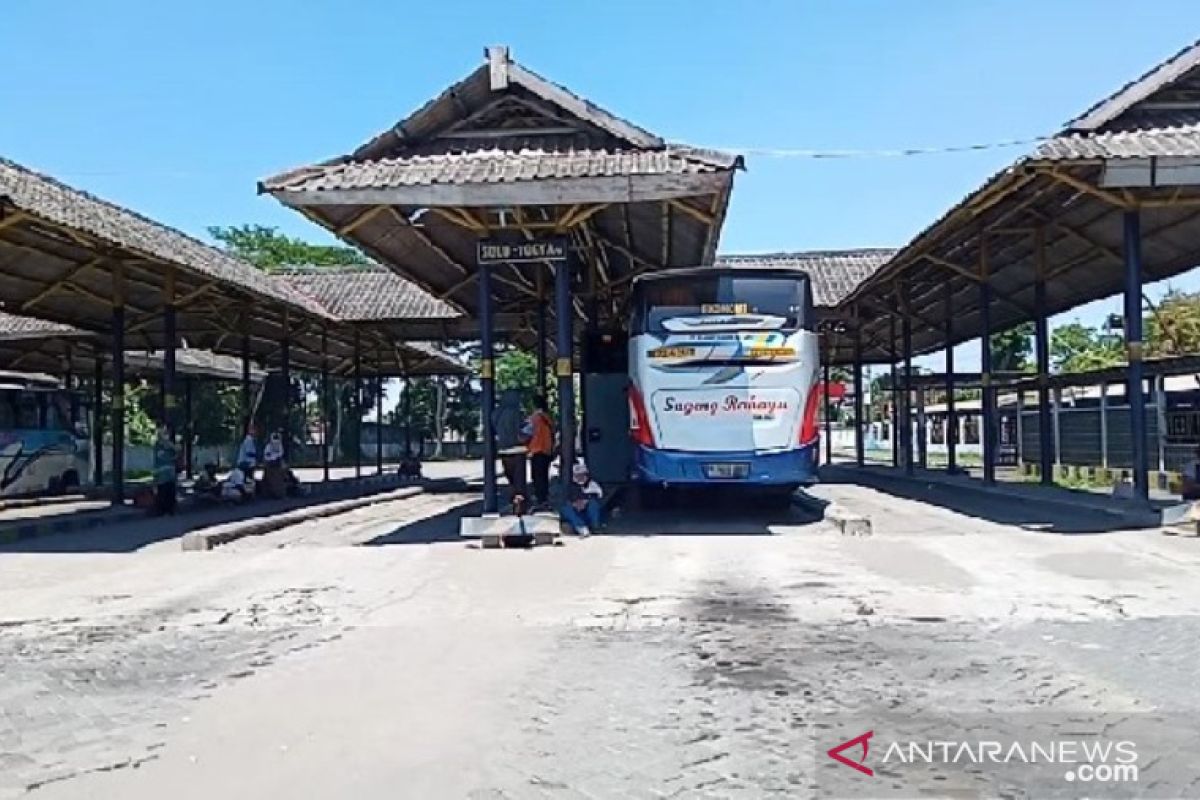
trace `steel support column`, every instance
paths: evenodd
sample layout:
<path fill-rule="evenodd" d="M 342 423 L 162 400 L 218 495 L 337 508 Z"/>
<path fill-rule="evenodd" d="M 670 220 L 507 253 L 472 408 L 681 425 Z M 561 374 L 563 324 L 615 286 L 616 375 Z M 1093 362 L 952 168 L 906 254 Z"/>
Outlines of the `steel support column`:
<path fill-rule="evenodd" d="M 535 319 L 535 329 L 537 364 L 537 394 L 543 396 L 547 394 L 548 371 L 547 338 L 547 301 L 544 290 L 544 274 L 539 267 L 538 278 L 538 302 Z"/>
<path fill-rule="evenodd" d="M 163 369 L 160 386 L 160 404 L 162 411 L 161 423 L 166 426 L 169 439 L 174 443 L 176 439 L 177 428 L 176 387 L 177 312 L 174 303 L 174 282 L 173 273 L 168 270 L 164 294 L 165 304 L 163 314 L 164 343 L 163 360 Z"/>
<path fill-rule="evenodd" d="M 353 339 L 353 359 L 354 433 L 353 437 L 354 445 L 354 462 L 356 478 L 361 478 L 362 472 L 362 442 L 361 438 L 362 430 L 363 402 L 361 362 L 361 338 L 359 329 L 355 327 Z"/>
<path fill-rule="evenodd" d="M 904 463 L 906 474 L 913 475 L 915 468 L 913 446 L 913 430 L 911 409 L 912 387 L 912 329 L 911 320 L 908 314 L 907 292 L 905 289 L 902 307 L 905 312 L 902 322 L 902 343 L 904 363 L 903 390 L 903 424 L 904 430 L 902 442 Z"/>
<path fill-rule="evenodd" d="M 193 450 L 195 437 L 193 429 L 193 384 L 194 380 L 191 375 L 184 375 L 184 418 L 182 438 L 183 443 L 185 474 L 188 479 L 193 478 L 194 468 Z"/>
<path fill-rule="evenodd" d="M 241 407 L 244 425 L 249 426 L 253 413 L 252 404 L 250 338 L 248 333 L 243 332 L 241 343 L 241 364 L 242 368 L 241 383 Z M 249 323 L 247 315 L 243 315 L 243 324 L 248 327 Z"/>
<path fill-rule="evenodd" d="M 328 482 L 330 478 L 330 444 L 329 440 L 331 407 L 336 400 L 333 396 L 328 365 L 328 351 L 327 330 L 323 328 L 321 334 L 321 365 L 320 386 L 321 398 L 319 407 L 321 418 L 322 448 L 322 469 L 323 481 Z"/>
<path fill-rule="evenodd" d="M 863 373 L 861 333 L 856 319 L 854 350 L 854 382 L 855 454 L 856 464 L 861 467 L 865 461 L 865 445 L 863 412 L 864 408 L 863 399 Z"/>
<path fill-rule="evenodd" d="M 556 320 L 557 324 L 556 339 L 556 370 L 559 401 L 561 456 L 560 478 L 564 496 L 566 498 L 575 457 L 575 404 L 573 374 L 573 311 L 570 282 L 574 255 L 569 250 L 566 259 L 557 265 L 555 273 Z"/>
<path fill-rule="evenodd" d="M 378 363 L 375 383 L 376 391 L 376 466 L 377 474 L 382 474 L 383 470 L 383 376 L 378 371 Z"/>
<path fill-rule="evenodd" d="M 831 369 L 829 361 L 829 353 L 827 348 L 825 361 L 823 367 L 824 401 L 825 454 L 825 464 L 832 464 L 832 403 L 830 393 L 830 385 Z"/>
<path fill-rule="evenodd" d="M 1132 442 L 1133 470 L 1135 498 L 1148 502 L 1148 460 L 1147 456 L 1142 327 L 1142 263 L 1140 211 L 1133 210 L 1124 212 L 1125 302 L 1124 328 L 1128 371 L 1127 395 L 1129 403 Z"/>
<path fill-rule="evenodd" d="M 928 468 L 927 435 L 927 419 L 925 409 L 925 389 L 919 385 L 915 391 L 917 407 L 916 412 L 917 460 L 922 469 Z"/>
<path fill-rule="evenodd" d="M 478 264 L 479 310 L 481 345 L 480 383 L 481 387 L 481 413 L 483 448 L 484 486 L 483 513 L 496 513 L 499 507 L 496 468 L 496 447 L 493 417 L 495 406 L 495 377 L 493 315 L 493 301 L 491 289 L 491 268 L 485 264 Z"/>
<path fill-rule="evenodd" d="M 290 365 L 290 336 L 287 312 L 284 316 L 283 333 L 280 344 L 281 356 L 281 379 L 283 394 L 283 428 L 281 436 L 285 460 L 289 459 L 291 452 L 291 443 L 293 412 L 293 396 Z"/>
<path fill-rule="evenodd" d="M 995 392 L 991 380 L 992 366 L 990 306 L 992 294 L 988 272 L 986 234 L 982 238 L 980 258 L 981 278 L 979 285 L 980 321 L 981 332 L 980 345 L 981 380 L 982 390 L 982 410 L 980 430 L 983 456 L 983 480 L 985 484 L 993 484 L 995 480 L 995 458 L 996 440 L 995 409 Z"/>
<path fill-rule="evenodd" d="M 947 280 L 944 285 L 944 307 L 946 348 L 945 353 L 945 407 L 946 411 L 944 440 L 947 448 L 947 473 L 954 473 L 957 469 L 956 449 L 958 438 L 958 420 L 955 408 L 955 371 L 953 340 L 954 331 L 953 320 L 953 290 L 951 281 Z"/>
<path fill-rule="evenodd" d="M 900 455 L 899 440 L 899 410 L 898 405 L 899 391 L 897 371 L 897 359 L 895 321 L 894 315 L 889 314 L 889 341 L 890 373 L 889 391 L 891 400 L 891 433 L 892 467 L 899 466 Z"/>
<path fill-rule="evenodd" d="M 125 308 L 121 297 L 121 302 L 113 306 L 111 326 L 112 344 L 112 452 L 111 464 L 112 476 L 112 504 L 119 506 L 124 504 L 125 384 L 124 344 L 125 324 Z"/>
<path fill-rule="evenodd" d="M 1109 467 L 1108 441 L 1108 383 L 1102 383 L 1100 387 L 1100 399 L 1099 403 L 1100 423 L 1099 429 L 1100 439 L 1101 467 L 1105 468 Z M 1051 431 L 1051 435 L 1054 436 L 1054 431 Z"/>
<path fill-rule="evenodd" d="M 410 457 L 412 453 L 411 438 L 412 429 L 411 422 L 411 415 L 412 411 L 411 400 L 411 394 L 412 382 L 410 376 L 405 375 L 404 379 L 403 398 L 404 430 L 404 450 L 406 459 Z"/>
<path fill-rule="evenodd" d="M 1039 464 L 1040 482 L 1045 485 L 1053 484 L 1054 444 L 1051 417 L 1049 381 L 1050 365 L 1050 351 L 1048 317 L 1046 306 L 1044 229 L 1039 227 L 1036 236 L 1037 264 L 1037 276 L 1035 284 L 1035 345 L 1038 388 L 1039 454 Z"/>
<path fill-rule="evenodd" d="M 1156 435 L 1158 471 L 1162 472 L 1166 470 L 1166 416 L 1167 404 L 1165 382 L 1165 375 L 1159 374 L 1153 378 L 1154 386 L 1155 407 L 1156 417 Z"/>
<path fill-rule="evenodd" d="M 103 486 L 103 454 L 104 432 L 103 397 L 104 374 L 102 350 L 96 346 L 94 353 L 92 424 L 93 464 L 93 486 L 98 487 Z"/>

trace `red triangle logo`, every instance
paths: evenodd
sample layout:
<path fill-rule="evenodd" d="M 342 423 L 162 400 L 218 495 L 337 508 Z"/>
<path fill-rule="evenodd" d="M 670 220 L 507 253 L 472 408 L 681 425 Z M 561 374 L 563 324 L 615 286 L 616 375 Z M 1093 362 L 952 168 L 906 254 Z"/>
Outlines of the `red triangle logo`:
<path fill-rule="evenodd" d="M 872 769 L 865 765 L 869 752 L 869 742 L 873 735 L 872 730 L 846 741 L 828 750 L 827 754 L 837 762 L 873 777 L 874 773 Z M 855 761 L 846 757 L 843 752 L 858 746 L 862 748 L 861 758 Z"/>

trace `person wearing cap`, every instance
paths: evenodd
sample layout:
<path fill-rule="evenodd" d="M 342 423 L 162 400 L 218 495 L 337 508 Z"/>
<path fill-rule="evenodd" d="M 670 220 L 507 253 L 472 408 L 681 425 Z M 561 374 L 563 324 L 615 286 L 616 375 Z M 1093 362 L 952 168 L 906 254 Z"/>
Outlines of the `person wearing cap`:
<path fill-rule="evenodd" d="M 579 537 L 588 537 L 594 529 L 599 529 L 601 524 L 601 514 L 600 501 L 603 496 L 603 489 L 592 479 L 585 463 L 577 461 L 572 470 L 572 480 L 569 487 L 567 501 L 560 513 L 561 517 Z"/>

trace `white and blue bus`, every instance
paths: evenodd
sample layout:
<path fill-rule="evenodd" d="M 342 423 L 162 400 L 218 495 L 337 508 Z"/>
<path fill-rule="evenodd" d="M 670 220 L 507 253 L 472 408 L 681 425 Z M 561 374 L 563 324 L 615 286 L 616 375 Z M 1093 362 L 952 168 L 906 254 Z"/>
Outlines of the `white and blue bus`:
<path fill-rule="evenodd" d="M 77 489 L 87 468 L 89 452 L 86 426 L 72 424 L 71 396 L 55 378 L 41 375 L 0 371 L 0 497 L 56 494 Z"/>
<path fill-rule="evenodd" d="M 773 269 L 703 267 L 668 271 L 639 277 L 632 286 L 629 349 L 630 431 L 634 446 L 633 477 L 637 484 L 661 487 L 732 484 L 789 492 L 816 481 L 818 429 L 817 421 L 819 360 L 810 281 L 805 272 Z"/>

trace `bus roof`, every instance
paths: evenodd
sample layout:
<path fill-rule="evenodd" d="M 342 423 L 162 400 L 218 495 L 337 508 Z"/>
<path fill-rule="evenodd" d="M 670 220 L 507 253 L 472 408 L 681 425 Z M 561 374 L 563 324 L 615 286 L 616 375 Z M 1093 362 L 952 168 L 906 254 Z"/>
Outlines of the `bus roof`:
<path fill-rule="evenodd" d="M 54 377 L 43 373 L 28 373 L 0 370 L 0 390 L 47 391 L 54 391 L 62 388 L 61 381 Z"/>
<path fill-rule="evenodd" d="M 809 272 L 798 266 L 777 266 L 779 267 L 713 265 L 667 269 L 641 275 L 634 278 L 633 284 L 678 278 L 737 275 L 736 276 L 809 278 Z"/>

